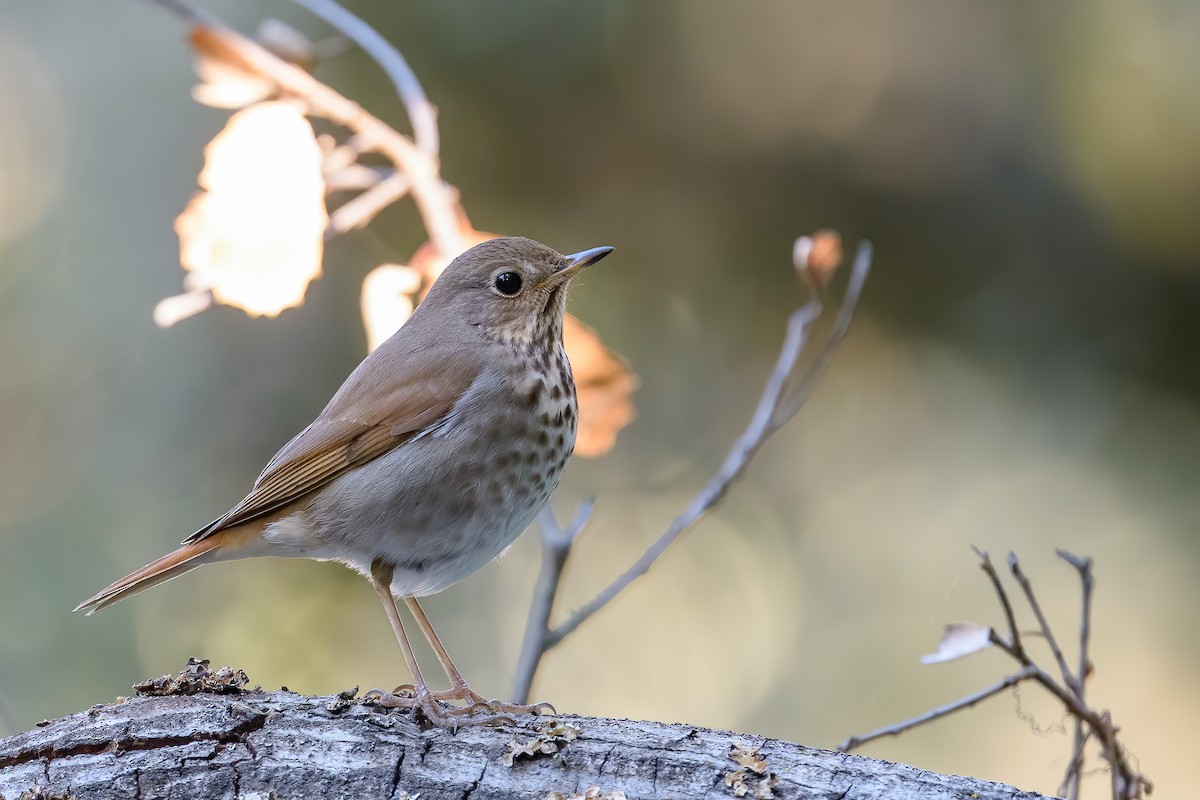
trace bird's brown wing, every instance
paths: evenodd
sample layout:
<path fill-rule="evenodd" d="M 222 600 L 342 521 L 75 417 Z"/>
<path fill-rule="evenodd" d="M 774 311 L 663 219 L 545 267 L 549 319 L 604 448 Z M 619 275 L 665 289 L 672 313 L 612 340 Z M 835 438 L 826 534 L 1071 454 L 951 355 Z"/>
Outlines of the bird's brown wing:
<path fill-rule="evenodd" d="M 261 474 L 249 495 L 225 514 L 185 540 L 185 544 L 199 541 L 221 530 L 264 516 L 323 486 L 347 470 L 367 462 L 410 440 L 445 416 L 481 373 L 481 361 L 458 354 L 448 362 L 429 350 L 406 361 L 401 352 L 381 353 L 378 349 L 354 371 L 318 418 L 277 453 Z"/>

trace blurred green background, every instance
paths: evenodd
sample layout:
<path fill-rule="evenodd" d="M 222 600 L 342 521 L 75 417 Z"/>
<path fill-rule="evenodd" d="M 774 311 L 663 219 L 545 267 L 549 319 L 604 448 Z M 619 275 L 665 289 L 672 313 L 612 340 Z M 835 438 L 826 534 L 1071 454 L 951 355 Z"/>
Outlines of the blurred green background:
<path fill-rule="evenodd" d="M 574 462 L 554 502 L 561 517 L 594 493 L 599 509 L 569 568 L 563 607 L 581 603 L 638 554 L 711 473 L 750 414 L 792 308 L 803 299 L 789 264 L 793 237 L 826 226 L 875 241 L 877 263 L 852 332 L 811 403 L 767 448 L 725 505 L 673 549 L 652 574 L 548 656 L 534 694 L 565 711 L 697 723 L 831 747 L 845 737 L 914 714 L 996 681 L 1010 665 L 997 654 L 922 668 L 946 621 L 1001 622 L 968 544 L 1020 553 L 1063 637 L 1074 642 L 1079 588 L 1056 545 L 1097 558 L 1093 700 L 1112 710 L 1134 755 L 1167 798 L 1190 786 L 1192 722 L 1199 714 L 1197 603 L 1200 346 L 1200 4 L 1185 2 L 654 2 L 473 4 L 426 1 L 351 5 L 404 51 L 441 113 L 444 170 L 480 229 L 533 236 L 563 251 L 610 243 L 619 251 L 575 290 L 572 309 L 629 358 L 642 379 L 637 420 L 606 459 Z M 406 681 L 401 657 L 370 587 L 337 565 L 267 560 L 210 567 L 89 619 L 68 612 L 81 598 L 165 551 L 241 497 L 271 453 L 314 416 L 365 351 L 357 297 L 363 275 L 381 261 L 403 261 L 424 238 L 408 201 L 364 231 L 334 241 L 305 305 L 271 322 L 219 307 L 163 332 L 150 322 L 153 305 L 182 286 L 172 222 L 195 190 L 204 148 L 228 115 L 192 102 L 190 57 L 179 22 L 149 2 L 8 2 L 0 8 L 0 690 L 8 705 L 0 734 L 128 693 L 132 681 L 176 670 L 193 654 L 245 668 L 255 683 L 321 693 Z M 1032 688 L 866 750 L 868 754 L 1053 792 L 1069 755 L 1061 712 Z M 484 695 L 507 693 L 538 560 L 535 537 L 527 536 L 501 561 L 426 604 L 460 666 Z M 404 120 L 387 80 L 358 52 L 321 67 L 319 75 L 399 126 Z M 319 38 L 327 28 L 287 2 L 211 2 L 208 7 L 245 31 L 274 15 Z"/>

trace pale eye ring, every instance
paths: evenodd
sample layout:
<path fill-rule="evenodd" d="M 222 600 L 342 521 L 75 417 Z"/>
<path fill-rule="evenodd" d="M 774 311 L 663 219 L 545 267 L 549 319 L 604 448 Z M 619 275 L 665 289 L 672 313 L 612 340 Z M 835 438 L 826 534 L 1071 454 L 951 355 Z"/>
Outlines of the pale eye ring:
<path fill-rule="evenodd" d="M 519 273 L 510 271 L 505 271 L 496 275 L 493 280 L 493 285 L 496 291 L 500 294 L 507 297 L 513 297 L 520 293 L 523 286 L 523 281 Z"/>

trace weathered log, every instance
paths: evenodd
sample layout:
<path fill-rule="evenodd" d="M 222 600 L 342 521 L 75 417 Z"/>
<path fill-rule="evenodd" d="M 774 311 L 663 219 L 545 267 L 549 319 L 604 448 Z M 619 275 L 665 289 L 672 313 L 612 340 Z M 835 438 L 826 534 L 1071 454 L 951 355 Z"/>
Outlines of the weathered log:
<path fill-rule="evenodd" d="M 385 711 L 342 696 L 308 697 L 284 691 L 255 691 L 184 696 L 139 697 L 64 717 L 0 742 L 0 795 L 4 798 L 73 798 L 77 800 L 150 800 L 154 798 L 353 798 L 357 800 L 527 798 L 838 798 L 842 800 L 926 798 L 1001 800 L 1042 797 L 997 783 L 933 773 L 913 767 L 759 737 L 681 725 L 571 716 L 524 718 L 500 728 L 467 727 L 456 732 L 419 726 L 410 713 Z"/>

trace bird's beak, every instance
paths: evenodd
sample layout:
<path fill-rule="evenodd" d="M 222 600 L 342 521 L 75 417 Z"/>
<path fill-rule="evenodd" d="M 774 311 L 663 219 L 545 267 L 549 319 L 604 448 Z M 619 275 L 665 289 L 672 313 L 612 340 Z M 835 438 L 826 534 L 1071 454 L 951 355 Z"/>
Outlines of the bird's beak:
<path fill-rule="evenodd" d="M 555 272 L 553 277 L 557 280 L 567 279 L 573 277 L 586 268 L 602 259 L 613 252 L 614 248 L 609 246 L 601 246 L 564 256 L 565 262 L 563 266 Z"/>

